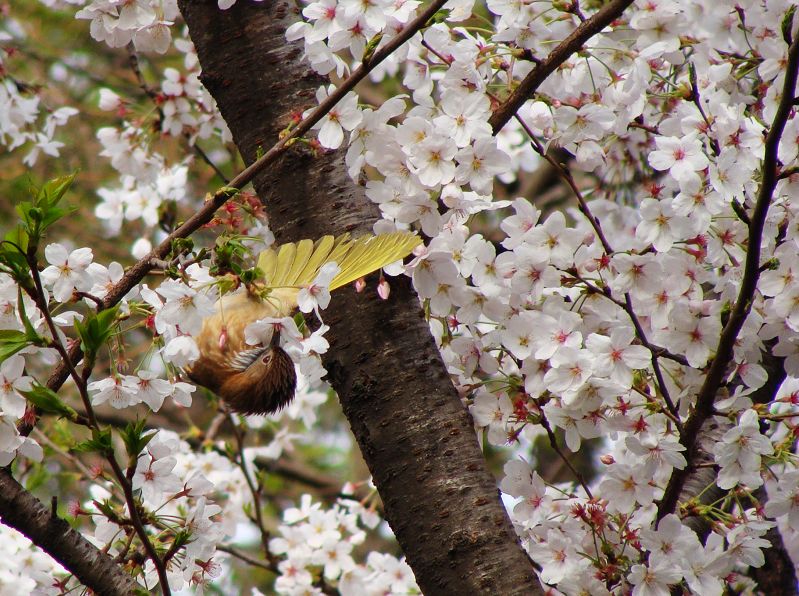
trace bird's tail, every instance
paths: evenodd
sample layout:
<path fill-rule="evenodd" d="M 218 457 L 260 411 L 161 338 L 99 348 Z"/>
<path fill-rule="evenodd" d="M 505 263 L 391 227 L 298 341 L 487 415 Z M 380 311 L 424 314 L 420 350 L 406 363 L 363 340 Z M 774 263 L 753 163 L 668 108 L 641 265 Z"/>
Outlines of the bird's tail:
<path fill-rule="evenodd" d="M 415 233 L 400 231 L 375 236 L 367 235 L 351 240 L 349 233 L 335 237 L 328 235 L 314 241 L 306 239 L 295 243 L 282 244 L 276 249 L 268 249 L 259 254 L 258 267 L 264 272 L 264 278 L 270 287 L 296 287 L 310 284 L 317 276 L 321 267 L 327 262 L 336 262 L 340 269 L 329 285 L 330 291 L 343 286 L 404 257 L 411 253 L 422 241 Z"/>

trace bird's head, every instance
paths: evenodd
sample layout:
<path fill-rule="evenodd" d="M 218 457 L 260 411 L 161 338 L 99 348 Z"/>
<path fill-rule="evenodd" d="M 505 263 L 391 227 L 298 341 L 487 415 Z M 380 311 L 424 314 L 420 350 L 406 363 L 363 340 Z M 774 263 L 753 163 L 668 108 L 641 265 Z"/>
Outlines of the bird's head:
<path fill-rule="evenodd" d="M 235 411 L 245 414 L 254 415 L 273 413 L 279 411 L 291 401 L 295 393 L 297 378 L 293 361 L 283 348 L 274 342 L 268 346 L 244 355 L 246 359 L 253 358 L 249 364 L 242 363 L 242 368 L 239 372 L 229 375 L 218 391 L 219 395 L 229 403 Z"/>

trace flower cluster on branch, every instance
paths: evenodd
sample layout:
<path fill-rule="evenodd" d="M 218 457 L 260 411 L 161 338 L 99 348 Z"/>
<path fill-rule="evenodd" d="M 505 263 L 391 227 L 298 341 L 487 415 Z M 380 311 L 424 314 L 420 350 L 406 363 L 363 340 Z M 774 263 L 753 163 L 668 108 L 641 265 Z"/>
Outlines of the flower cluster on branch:
<path fill-rule="evenodd" d="M 321 355 L 329 349 L 321 316 L 337 266 L 327 264 L 313 283 L 300 289 L 299 308 L 320 322 L 313 331 L 302 316 L 254 321 L 246 329 L 247 343 L 268 345 L 278 328 L 301 378 L 297 398 L 284 412 L 267 420 L 221 412 L 201 431 L 193 420 L 183 437 L 134 419 L 109 426 L 101 408 L 188 416 L 201 394 L 184 376 L 199 356 L 196 338 L 220 296 L 259 288 L 255 254 L 275 241 L 263 208 L 241 188 L 283 151 L 343 151 L 349 174 L 381 211 L 374 232 L 415 229 L 427 238 L 409 263 L 386 266 L 384 274 L 410 276 L 452 381 L 468 407 L 481 442 L 503 448 L 504 468 L 499 482 L 511 520 L 544 585 L 565 594 L 753 593 L 776 526 L 794 558 L 799 512 L 796 442 L 799 399 L 798 119 L 799 23 L 790 0 L 735 1 L 655 0 L 599 3 L 449 0 L 425 6 L 414 0 L 308 0 L 287 35 L 314 71 L 342 82 L 318 87 L 315 106 L 299 105 L 280 139 L 228 185 L 224 172 L 237 166 L 229 130 L 199 78 L 200 64 L 172 0 L 41 2 L 89 23 L 91 38 L 118 50 L 129 65 L 135 91 L 97 90 L 106 125 L 97 126 L 96 139 L 115 174 L 98 188 L 94 214 L 108 235 L 126 242 L 139 263 L 127 271 L 117 261 L 102 265 L 82 239 L 45 241 L 67 217 L 68 178 L 51 181 L 18 200 L 19 222 L 0 245 L 0 461 L 21 476 L 36 477 L 45 453 L 78 471 L 90 494 L 70 509 L 98 546 L 151 590 L 227 585 L 221 568 L 238 560 L 271 573 L 277 594 L 401 594 L 419 591 L 403 559 L 357 548 L 380 523 L 371 501 L 346 494 L 327 508 L 304 495 L 299 506 L 285 508 L 274 533 L 265 521 L 267 480 L 257 461 L 276 459 L 303 444 L 303 432 L 318 424 L 326 393 Z M 31 165 L 64 147 L 55 132 L 79 111 L 68 105 L 44 111 L 40 90 L 15 77 L 13 51 L 0 64 L 0 142 Z M 524 185 L 541 168 L 550 168 L 569 195 L 560 210 L 545 204 Z M 51 569 L 36 556 L 30 577 L 8 579 L 59 592 L 70 579 L 47 585 Z M 60 418 L 57 428 L 79 429 L 80 441 L 40 432 L 41 416 Z M 556 453 L 569 479 L 545 476 L 542 445 Z M 226 184 L 204 202 L 194 182 L 202 171 Z M 263 550 L 255 559 L 233 545 L 245 526 Z M 22 22 L 0 33 L 3 44 L 23 44 Z M 187 239 L 202 226 L 214 230 L 215 242 Z M 21 557 L 29 545 L 14 539 L 7 560 Z M 59 362 L 62 377 L 47 383 L 43 371 Z M 585 454 L 591 474 L 577 468 L 574 454 Z M 391 287 L 382 273 L 377 292 L 385 300 Z M 713 473 L 698 489 L 691 484 L 705 468 Z M 233 9 L 236 0 L 219 0 L 219 10 Z M 354 89 L 368 75 L 372 87 Z"/>

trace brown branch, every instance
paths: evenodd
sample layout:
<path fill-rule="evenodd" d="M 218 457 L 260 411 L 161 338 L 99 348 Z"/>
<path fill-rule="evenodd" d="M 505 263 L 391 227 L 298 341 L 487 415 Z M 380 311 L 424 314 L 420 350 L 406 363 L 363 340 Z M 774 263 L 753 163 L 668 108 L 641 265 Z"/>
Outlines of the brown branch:
<path fill-rule="evenodd" d="M 499 132 L 525 102 L 530 99 L 541 84 L 573 54 L 579 51 L 587 40 L 620 17 L 626 8 L 632 4 L 634 0 L 611 0 L 597 12 L 578 26 L 570 35 L 554 48 L 550 54 L 543 60 L 524 78 L 506 101 L 494 111 L 489 121 L 495 134 Z"/>
<path fill-rule="evenodd" d="M 790 45 L 781 99 L 765 142 L 761 184 L 749 226 L 748 247 L 740 289 L 730 316 L 722 331 L 713 360 L 698 395 L 694 410 L 685 423 L 682 441 L 686 449 L 687 466 L 681 470 L 674 470 L 658 507 L 657 520 L 661 519 L 675 510 L 683 486 L 691 471 L 691 465 L 696 449 L 696 442 L 703 424 L 714 412 L 714 401 L 726 370 L 733 357 L 734 344 L 752 306 L 760 273 L 760 256 L 763 231 L 769 206 L 777 183 L 779 143 L 792 109 L 799 65 L 799 39 L 794 39 Z"/>
<path fill-rule="evenodd" d="M 260 560 L 241 550 L 229 545 L 221 544 L 217 546 L 217 550 L 227 553 L 234 557 L 243 561 L 250 565 L 258 567 L 277 574 L 277 567 L 273 564 Z"/>
<path fill-rule="evenodd" d="M 145 592 L 131 576 L 87 540 L 64 520 L 54 515 L 50 508 L 28 492 L 12 477 L 8 469 L 4 468 L 0 470 L 0 516 L 3 524 L 16 529 L 27 537 L 77 577 L 79 581 L 99 595 L 122 596 Z"/>
<path fill-rule="evenodd" d="M 540 421 L 539 423 L 546 432 L 548 437 L 550 446 L 564 463 L 582 487 L 589 499 L 594 499 L 593 494 L 583 476 L 572 464 L 560 448 L 557 442 L 557 439 L 542 409 L 538 406 L 540 413 Z"/>
<path fill-rule="evenodd" d="M 244 456 L 244 443 L 246 430 L 234 422 L 233 425 L 233 433 L 237 444 L 238 454 L 238 458 L 234 457 L 230 458 L 231 462 L 239 467 L 252 496 L 252 501 L 253 515 L 250 516 L 251 520 L 258 528 L 265 557 L 270 558 L 269 541 L 270 535 L 264 521 L 261 503 L 263 488 L 258 478 L 253 479 Z"/>

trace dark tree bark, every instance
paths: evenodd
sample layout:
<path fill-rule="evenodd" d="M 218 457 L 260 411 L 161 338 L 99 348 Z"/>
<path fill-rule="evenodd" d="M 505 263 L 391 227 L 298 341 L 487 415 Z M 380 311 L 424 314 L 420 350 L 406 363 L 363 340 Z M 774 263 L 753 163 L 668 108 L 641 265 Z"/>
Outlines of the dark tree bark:
<path fill-rule="evenodd" d="M 3 468 L 0 471 L 0 493 L 3 497 L 0 501 L 0 519 L 2 523 L 18 530 L 77 577 L 80 582 L 102 596 L 123 596 L 145 592 L 134 579 L 104 553 L 100 551 L 64 520 L 55 515 L 49 508 L 23 488 L 11 475 L 7 469 Z"/>
<path fill-rule="evenodd" d="M 359 295 L 349 288 L 336 292 L 325 316 L 331 347 L 324 364 L 385 505 L 385 513 L 424 594 L 540 594 L 531 561 L 522 549 L 498 496 L 496 481 L 486 467 L 471 420 L 449 378 L 407 277 L 391 281 L 391 298 L 380 301 L 372 290 Z M 257 3 L 241 0 L 229 11 L 220 11 L 215 0 L 181 0 L 180 7 L 201 60 L 203 82 L 215 98 L 247 163 L 254 162 L 259 147 L 269 148 L 293 115 L 315 104 L 314 91 L 325 82 L 302 63 L 302 47 L 285 42 L 285 29 L 298 18 L 296 6 L 282 1 Z M 296 148 L 279 165 L 257 176 L 254 185 L 267 208 L 272 229 L 280 242 L 349 231 L 359 234 L 369 232 L 379 213 L 346 173 L 342 150 L 318 157 Z"/>

